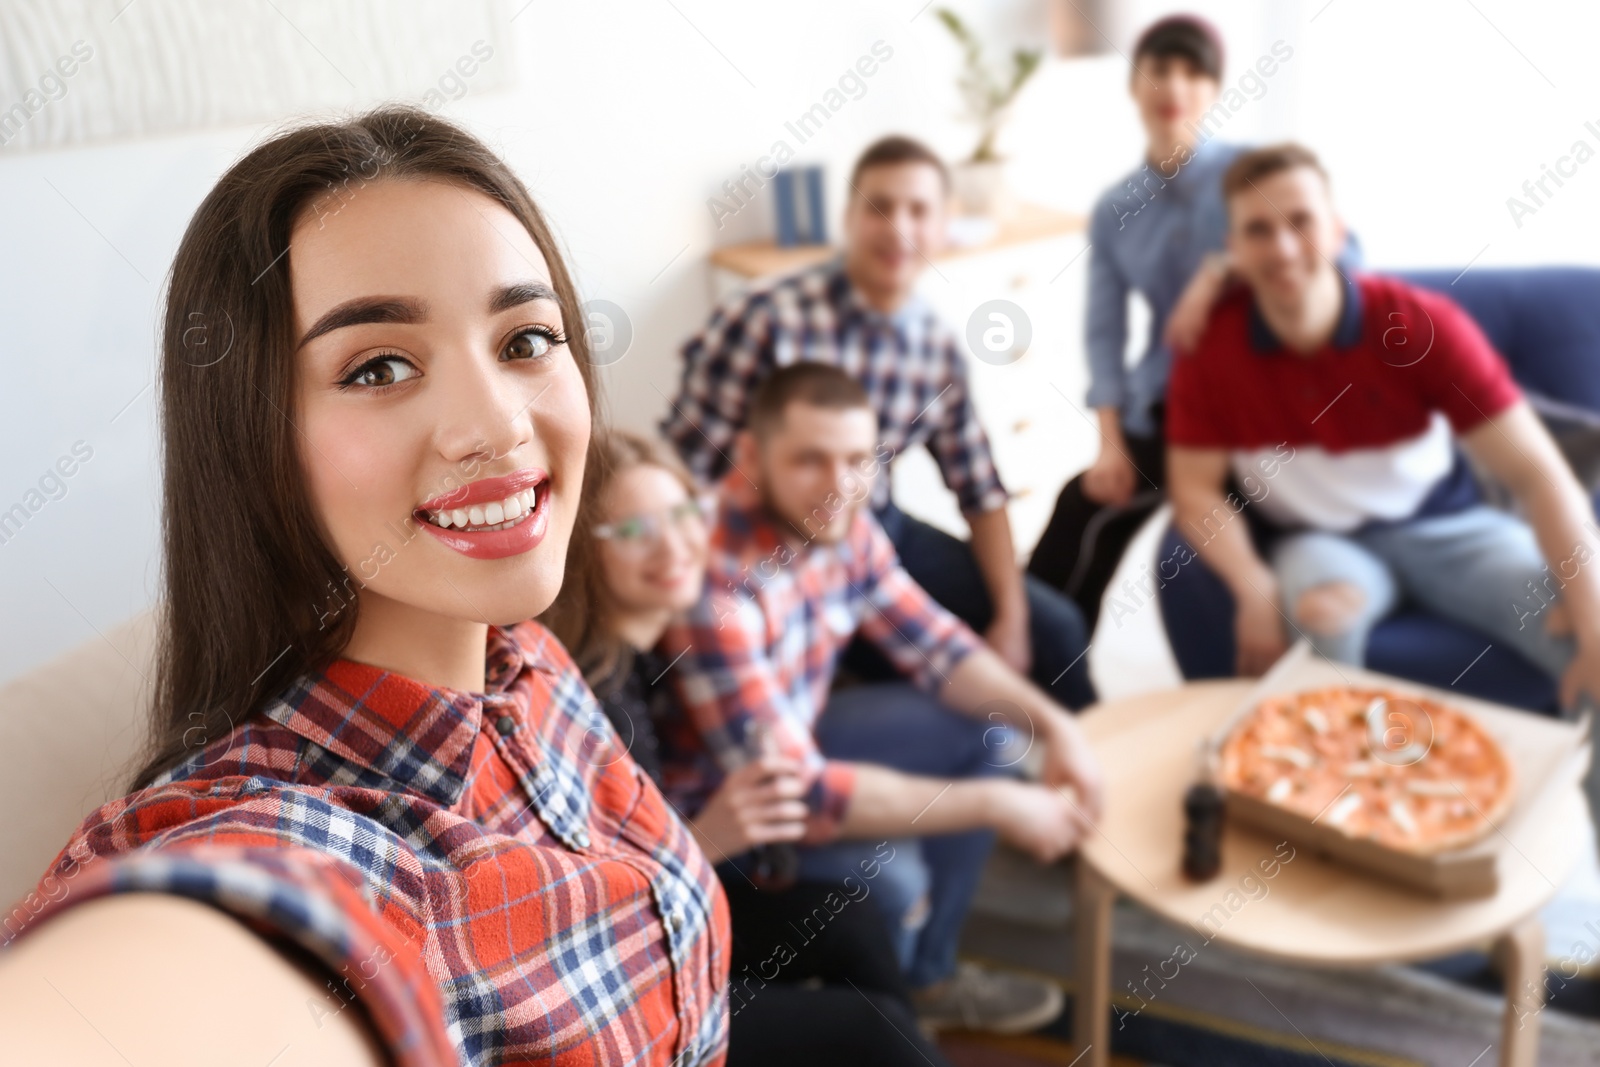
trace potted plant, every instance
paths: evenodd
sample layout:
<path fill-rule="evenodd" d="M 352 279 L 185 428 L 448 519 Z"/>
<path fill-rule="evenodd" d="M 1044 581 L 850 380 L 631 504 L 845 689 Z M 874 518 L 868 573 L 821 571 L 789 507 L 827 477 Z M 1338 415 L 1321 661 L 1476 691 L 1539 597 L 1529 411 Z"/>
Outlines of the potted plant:
<path fill-rule="evenodd" d="M 994 144 L 1018 94 L 1039 68 L 1042 50 L 1013 50 L 1009 69 L 994 69 L 984 59 L 982 42 L 960 17 L 948 8 L 939 8 L 937 16 L 963 50 L 963 65 L 957 83 L 969 119 L 977 123 L 979 138 L 972 153 L 952 168 L 953 192 L 964 213 L 998 218 L 1004 211 L 1004 159 L 997 152 Z"/>

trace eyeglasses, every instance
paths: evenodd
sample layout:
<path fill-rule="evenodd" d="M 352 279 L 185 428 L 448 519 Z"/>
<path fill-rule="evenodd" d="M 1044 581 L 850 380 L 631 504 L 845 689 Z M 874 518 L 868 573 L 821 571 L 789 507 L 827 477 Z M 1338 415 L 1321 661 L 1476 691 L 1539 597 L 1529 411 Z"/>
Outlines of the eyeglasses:
<path fill-rule="evenodd" d="M 686 537 L 703 538 L 706 533 L 706 522 L 711 509 L 710 501 L 695 497 L 690 498 L 661 512 L 636 515 L 594 527 L 593 533 L 597 538 L 610 541 L 618 547 L 631 551 L 642 551 L 659 545 L 669 525 Z"/>

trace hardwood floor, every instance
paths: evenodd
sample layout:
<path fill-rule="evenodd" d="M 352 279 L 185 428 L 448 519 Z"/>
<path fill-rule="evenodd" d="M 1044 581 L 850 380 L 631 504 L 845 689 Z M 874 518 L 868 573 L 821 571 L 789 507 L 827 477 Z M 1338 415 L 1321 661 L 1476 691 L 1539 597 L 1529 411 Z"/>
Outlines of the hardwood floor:
<path fill-rule="evenodd" d="M 1077 1062 L 1078 1050 L 1058 1040 L 1030 1035 L 1006 1037 L 994 1035 L 952 1034 L 941 1038 L 940 1046 L 951 1063 L 957 1067 L 1068 1067 Z M 1111 1061 L 1112 1067 L 1154 1067 L 1144 1062 L 1113 1054 Z"/>

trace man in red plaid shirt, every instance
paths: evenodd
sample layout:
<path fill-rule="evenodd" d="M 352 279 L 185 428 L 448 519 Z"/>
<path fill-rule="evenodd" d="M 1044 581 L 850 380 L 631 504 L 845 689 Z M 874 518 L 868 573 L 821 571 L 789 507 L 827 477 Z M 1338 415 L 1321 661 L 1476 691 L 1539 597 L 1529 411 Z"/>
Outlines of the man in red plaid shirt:
<path fill-rule="evenodd" d="M 800 875 L 812 880 L 869 880 L 895 937 L 924 1022 L 1015 1032 L 1045 1024 L 1060 1011 L 1060 992 L 1045 983 L 955 965 L 956 941 L 995 833 L 1046 862 L 1069 852 L 1099 813 L 1103 790 L 1097 765 L 1071 715 L 1008 665 L 961 621 L 930 598 L 900 565 L 892 544 L 865 504 L 881 461 L 874 414 L 861 384 L 831 365 L 801 362 L 774 372 L 758 390 L 722 489 L 705 596 L 662 640 L 687 719 L 664 737 L 665 788 L 691 814 L 725 774 L 751 758 L 761 733 L 806 768 L 809 827 L 800 855 Z M 829 695 L 838 653 L 859 633 L 911 680 L 861 685 Z M 1042 757 L 1042 783 L 1016 781 L 1012 732 Z M 743 869 L 746 857 L 716 857 Z"/>

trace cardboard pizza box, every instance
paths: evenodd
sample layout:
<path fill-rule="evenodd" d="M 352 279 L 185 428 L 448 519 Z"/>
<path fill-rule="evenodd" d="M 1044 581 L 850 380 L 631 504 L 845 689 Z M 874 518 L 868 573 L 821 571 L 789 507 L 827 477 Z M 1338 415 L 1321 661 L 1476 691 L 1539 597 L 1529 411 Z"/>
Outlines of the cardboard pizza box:
<path fill-rule="evenodd" d="M 1301 847 L 1441 899 L 1458 899 L 1493 895 L 1499 887 L 1498 862 L 1512 831 L 1522 820 L 1539 819 L 1582 779 L 1590 763 L 1590 714 L 1567 721 L 1513 708 L 1324 659 L 1303 639 L 1281 658 L 1208 741 L 1207 753 L 1212 770 L 1219 769 L 1221 747 L 1233 730 L 1264 698 L 1331 686 L 1375 687 L 1435 700 L 1471 715 L 1504 750 L 1515 768 L 1516 797 L 1503 819 L 1474 844 L 1460 849 L 1428 855 L 1410 854 L 1367 839 L 1351 838 L 1338 829 L 1248 795 L 1226 791 L 1226 819 L 1283 836 Z"/>

